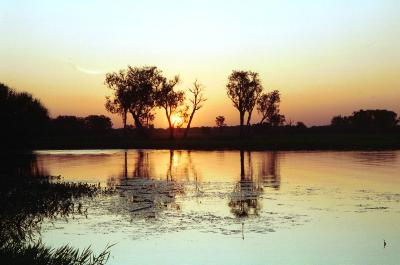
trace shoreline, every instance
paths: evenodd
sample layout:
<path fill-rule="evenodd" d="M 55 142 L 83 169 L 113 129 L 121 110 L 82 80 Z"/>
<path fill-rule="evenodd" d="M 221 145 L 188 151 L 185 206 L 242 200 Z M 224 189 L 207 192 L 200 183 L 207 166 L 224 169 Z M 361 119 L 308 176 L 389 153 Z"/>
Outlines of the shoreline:
<path fill-rule="evenodd" d="M 134 149 L 189 150 L 237 150 L 260 151 L 361 151 L 400 150 L 400 134 L 396 133 L 387 134 L 383 133 L 379 134 L 375 133 L 371 134 L 350 133 L 332 134 L 307 134 L 283 134 L 256 136 L 247 139 L 229 138 L 221 138 L 203 137 L 171 140 L 167 139 L 146 139 L 129 136 L 125 138 L 118 136 L 86 136 L 64 137 L 57 137 L 42 139 L 31 143 L 31 150 L 62 150 L 105 149 Z"/>

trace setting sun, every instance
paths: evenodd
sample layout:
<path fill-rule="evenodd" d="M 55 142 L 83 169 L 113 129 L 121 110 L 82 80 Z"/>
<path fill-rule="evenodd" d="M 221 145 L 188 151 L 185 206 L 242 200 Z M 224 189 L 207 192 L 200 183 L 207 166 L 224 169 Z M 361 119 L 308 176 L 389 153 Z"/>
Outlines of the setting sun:
<path fill-rule="evenodd" d="M 170 0 L 166 1 L 104 0 L 0 0 L 0 122 L 0 264 L 178 265 L 262 265 L 266 264 L 293 265 L 372 265 L 376 264 L 399 265 L 400 181 L 400 0 L 235 0 Z"/>
<path fill-rule="evenodd" d="M 178 114 L 172 114 L 171 117 L 171 121 L 172 125 L 174 128 L 178 128 L 182 126 L 184 122 L 184 121 L 183 117 Z"/>

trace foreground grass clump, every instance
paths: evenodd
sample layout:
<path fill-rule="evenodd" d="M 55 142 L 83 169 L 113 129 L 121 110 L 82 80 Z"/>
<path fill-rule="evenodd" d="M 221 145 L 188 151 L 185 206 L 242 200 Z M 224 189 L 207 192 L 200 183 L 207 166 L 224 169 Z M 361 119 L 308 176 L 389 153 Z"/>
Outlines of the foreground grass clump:
<path fill-rule="evenodd" d="M 0 264 L 94 264 L 105 264 L 109 257 L 109 250 L 111 246 L 107 247 L 104 251 L 96 255 L 88 248 L 81 251 L 67 245 L 59 248 L 51 248 L 44 245 L 40 239 L 41 222 L 46 218 L 65 218 L 74 214 L 84 214 L 83 206 L 79 199 L 85 197 L 91 197 L 103 191 L 99 186 L 82 183 L 67 183 L 62 181 L 57 177 L 50 177 L 38 167 L 34 155 L 2 159 L 0 170 Z"/>
<path fill-rule="evenodd" d="M 45 264 L 51 265 L 55 264 L 60 265 L 69 265 L 73 264 L 80 265 L 96 265 L 105 264 L 109 257 L 109 250 L 111 246 L 108 246 L 103 252 L 96 256 L 92 252 L 89 247 L 81 251 L 78 250 L 67 245 L 59 248 L 50 248 L 45 246 L 40 242 L 33 244 L 22 244 L 16 243 L 10 244 L 0 247 L 0 262 L 3 264 L 20 264 L 41 265 Z"/>

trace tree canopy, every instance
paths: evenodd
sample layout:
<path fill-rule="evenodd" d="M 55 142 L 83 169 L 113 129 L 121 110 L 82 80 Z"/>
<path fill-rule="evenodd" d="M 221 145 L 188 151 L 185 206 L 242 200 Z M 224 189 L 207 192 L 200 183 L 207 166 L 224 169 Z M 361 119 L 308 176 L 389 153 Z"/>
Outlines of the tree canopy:
<path fill-rule="evenodd" d="M 25 92 L 17 92 L 4 84 L 0 83 L 0 119 L 4 127 L 1 131 L 2 136 L 12 137 L 16 141 L 22 142 L 35 135 L 43 133 L 47 127 L 49 119 L 48 109 L 37 99 L 30 94 Z M 7 138 L 2 138 L 4 139 L 11 140 Z"/>
<path fill-rule="evenodd" d="M 227 95 L 231 100 L 235 108 L 238 109 L 240 117 L 240 135 L 243 136 L 243 129 L 245 114 L 248 113 L 247 125 L 250 125 L 250 123 L 252 112 L 263 89 L 261 82 L 257 73 L 250 71 L 233 71 L 228 78 L 228 82 L 226 86 L 227 90 Z"/>

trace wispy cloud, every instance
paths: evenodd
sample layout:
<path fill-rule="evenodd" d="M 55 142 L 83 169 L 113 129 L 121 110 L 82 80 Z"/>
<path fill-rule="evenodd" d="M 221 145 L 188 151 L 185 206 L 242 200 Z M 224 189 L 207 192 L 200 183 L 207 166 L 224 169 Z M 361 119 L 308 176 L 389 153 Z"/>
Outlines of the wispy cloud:
<path fill-rule="evenodd" d="M 92 75 L 98 75 L 105 74 L 105 72 L 104 70 L 100 70 L 96 69 L 83 67 L 79 65 L 74 63 L 69 57 L 68 59 L 64 61 L 66 64 L 70 66 L 77 71 L 78 71 L 85 74 Z"/>
<path fill-rule="evenodd" d="M 95 69 L 90 69 L 82 67 L 78 65 L 73 65 L 75 69 L 79 71 L 80 72 L 87 74 L 93 75 L 97 75 L 104 74 L 104 71 L 99 70 Z"/>

